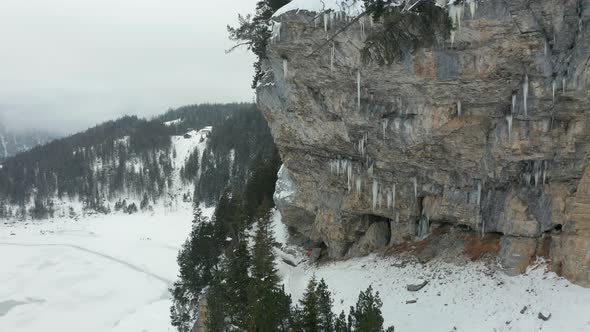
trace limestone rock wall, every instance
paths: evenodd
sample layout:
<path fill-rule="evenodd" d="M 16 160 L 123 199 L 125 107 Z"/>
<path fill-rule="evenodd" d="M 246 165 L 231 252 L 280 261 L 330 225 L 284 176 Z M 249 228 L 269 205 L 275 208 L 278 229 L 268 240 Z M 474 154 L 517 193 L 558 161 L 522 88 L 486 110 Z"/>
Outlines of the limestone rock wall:
<path fill-rule="evenodd" d="M 554 269 L 581 285 L 590 285 L 590 0 L 484 0 L 452 10 L 461 21 L 456 22 L 452 40 L 415 50 L 405 50 L 403 57 L 389 65 L 362 62 L 361 55 L 367 36 L 380 26 L 367 18 L 354 21 L 333 15 L 325 31 L 322 13 L 290 12 L 275 18 L 282 26 L 268 49 L 264 77 L 257 91 L 258 103 L 268 121 L 284 162 L 280 177 L 290 186 L 287 194 L 277 193 L 275 200 L 292 232 L 311 245 L 325 248 L 325 254 L 334 258 L 361 255 L 384 246 L 425 238 L 437 224 L 463 225 L 478 233 L 499 233 L 503 234 L 501 256 L 510 273 L 520 273 L 534 256 L 542 254 L 550 258 Z"/>

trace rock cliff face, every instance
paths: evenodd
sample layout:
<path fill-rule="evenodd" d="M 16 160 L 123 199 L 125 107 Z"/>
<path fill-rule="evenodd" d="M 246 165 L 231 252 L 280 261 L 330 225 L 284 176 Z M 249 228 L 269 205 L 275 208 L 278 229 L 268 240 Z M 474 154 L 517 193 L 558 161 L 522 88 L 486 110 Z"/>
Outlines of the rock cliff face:
<path fill-rule="evenodd" d="M 483 0 L 445 8 L 450 12 L 454 28 L 446 41 L 402 51 L 403 56 L 388 65 L 362 60 L 361 54 L 368 36 L 379 32 L 382 26 L 365 16 L 355 21 L 338 15 L 293 10 L 274 19 L 281 23 L 267 52 L 266 73 L 257 91 L 258 103 L 270 125 L 284 162 L 275 199 L 292 233 L 312 246 L 324 248 L 324 255 L 334 258 L 362 255 L 381 248 L 436 236 L 434 230 L 442 225 L 466 228 L 475 233 L 501 235 L 499 256 L 508 273 L 521 273 L 536 255 L 548 257 L 554 270 L 580 285 L 590 285 L 590 0 Z"/>

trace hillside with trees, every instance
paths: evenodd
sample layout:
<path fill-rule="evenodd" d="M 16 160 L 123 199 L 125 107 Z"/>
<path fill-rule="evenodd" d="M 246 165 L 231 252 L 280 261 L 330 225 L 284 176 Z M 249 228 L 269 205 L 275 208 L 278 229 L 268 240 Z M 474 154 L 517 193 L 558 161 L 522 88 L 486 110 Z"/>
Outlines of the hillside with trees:
<path fill-rule="evenodd" d="M 184 200 L 194 197 L 195 202 L 211 205 L 217 201 L 227 186 L 242 188 L 245 184 L 244 179 L 256 162 L 276 154 L 268 126 L 253 104 L 239 104 L 197 105 L 181 107 L 149 120 L 130 116 L 106 122 L 83 132 L 42 145 L 5 160 L 0 171 L 0 218 L 41 219 L 54 216 L 56 202 L 72 202 L 82 206 L 83 210 L 95 213 L 108 213 L 114 210 L 121 210 L 131 213 L 169 199 L 169 190 L 173 185 L 186 186 L 189 193 L 194 190 L 195 195 L 185 195 Z M 176 152 L 171 140 L 172 136 L 181 136 L 193 130 L 198 130 L 208 126 L 213 127 L 205 151 L 193 151 L 192 156 L 184 165 L 173 165 Z M 174 177 L 175 168 L 180 168 L 181 180 Z M 199 152 L 204 156 L 199 165 Z"/>

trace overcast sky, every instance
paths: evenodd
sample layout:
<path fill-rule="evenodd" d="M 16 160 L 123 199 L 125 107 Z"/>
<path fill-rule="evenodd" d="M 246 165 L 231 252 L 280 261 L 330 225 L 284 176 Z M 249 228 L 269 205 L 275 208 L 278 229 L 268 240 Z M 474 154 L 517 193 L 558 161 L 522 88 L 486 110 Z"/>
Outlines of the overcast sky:
<path fill-rule="evenodd" d="M 195 103 L 214 102 L 252 101 L 254 93 L 250 88 L 253 57 L 243 49 L 230 54 L 223 53 L 232 45 L 227 38 L 226 25 L 237 23 L 237 13 L 253 12 L 256 0 L 0 0 L 0 122 L 13 129 L 40 128 L 68 133 L 126 114 L 149 116 L 162 113 L 168 108 Z"/>

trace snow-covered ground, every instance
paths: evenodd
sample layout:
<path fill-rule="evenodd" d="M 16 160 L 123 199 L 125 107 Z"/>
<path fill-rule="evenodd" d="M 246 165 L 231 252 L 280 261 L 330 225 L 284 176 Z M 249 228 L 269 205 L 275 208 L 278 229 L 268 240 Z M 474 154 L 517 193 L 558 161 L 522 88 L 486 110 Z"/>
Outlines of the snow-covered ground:
<path fill-rule="evenodd" d="M 168 290 L 177 277 L 178 269 L 176 262 L 177 253 L 190 231 L 192 216 L 189 206 L 174 212 L 159 212 L 153 215 L 143 214 L 128 215 L 118 214 L 85 218 L 80 220 L 60 219 L 50 222 L 5 224 L 0 226 L 0 251 L 1 255 L 0 282 L 0 331 L 18 332 L 23 331 L 127 331 L 173 331 L 169 318 L 170 296 Z M 206 209 L 205 214 L 212 215 L 212 209 Z"/>
<path fill-rule="evenodd" d="M 94 216 L 78 220 L 56 219 L 51 222 L 0 224 L 0 249 L 2 260 L 0 274 L 0 331 L 22 332 L 27 331 L 174 331 L 169 321 L 170 296 L 168 290 L 177 275 L 176 255 L 191 229 L 191 209 L 187 206 L 172 212 L 160 208 L 153 214 Z M 583 289 L 551 273 L 545 273 L 542 264 L 524 276 L 508 277 L 479 264 L 456 266 L 438 262 L 423 266 L 409 263 L 404 268 L 398 259 L 373 256 L 332 263 L 316 267 L 303 262 L 304 258 L 297 248 L 289 248 L 279 256 L 299 263 L 296 268 L 279 260 L 279 269 L 287 289 L 296 301 L 300 299 L 311 275 L 326 279 L 334 294 L 336 311 L 346 310 L 355 303 L 359 292 L 371 285 L 379 292 L 384 304 L 383 313 L 387 325 L 395 325 L 397 331 L 590 331 L 590 289 Z M 284 243 L 287 235 L 286 228 L 280 221 L 280 215 L 276 212 L 274 227 L 277 240 Z M 406 291 L 407 284 L 417 284 L 428 279 L 428 285 L 418 292 Z M 537 316 L 541 310 L 551 314 L 550 321 L 542 321 Z M 204 212 L 210 216 L 213 211 L 209 209 Z M 405 303 L 416 299 L 414 305 Z"/>
<path fill-rule="evenodd" d="M 590 290 L 574 285 L 552 273 L 546 273 L 542 264 L 532 269 L 528 274 L 516 277 L 509 277 L 477 263 L 459 266 L 436 262 L 426 265 L 403 264 L 401 260 L 391 257 L 373 256 L 331 263 L 318 267 L 302 262 L 295 268 L 279 259 L 279 270 L 283 278 L 286 290 L 292 293 L 294 303 L 300 300 L 310 278 L 314 275 L 319 279 L 325 279 L 334 294 L 335 310 L 348 312 L 350 306 L 355 304 L 359 293 L 371 285 L 378 291 L 383 302 L 383 315 L 387 326 L 394 325 L 397 331 L 407 332 L 412 331 L 524 331 L 590 331 Z M 279 242 L 285 243 L 287 234 L 286 227 L 280 221 L 280 215 L 275 214 L 274 226 L 275 236 Z M 429 283 L 417 293 L 406 290 L 407 285 L 419 284 L 426 279 Z M 301 262 L 305 256 L 300 254 L 290 255 L 279 251 L 279 257 L 285 257 L 294 262 Z M 548 322 L 537 318 L 540 311 L 552 314 Z M 413 299 L 417 303 L 405 304 Z"/>

